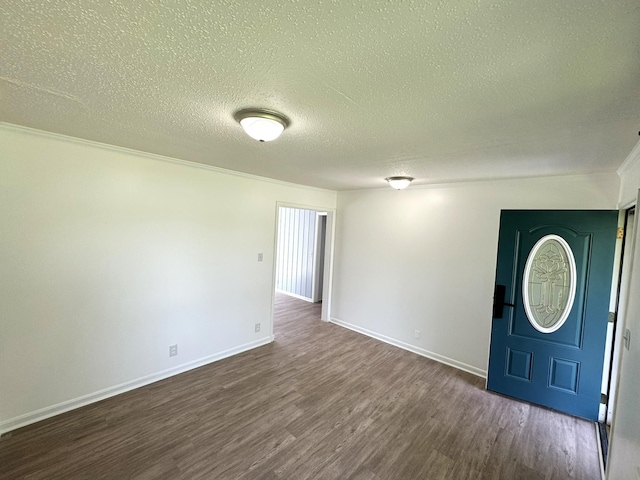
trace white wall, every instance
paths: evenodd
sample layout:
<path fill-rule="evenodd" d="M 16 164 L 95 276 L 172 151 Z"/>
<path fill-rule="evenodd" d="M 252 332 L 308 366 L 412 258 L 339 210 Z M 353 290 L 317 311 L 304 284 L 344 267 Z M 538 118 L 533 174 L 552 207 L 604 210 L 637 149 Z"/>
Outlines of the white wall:
<path fill-rule="evenodd" d="M 276 201 L 334 209 L 337 195 L 333 192 L 260 179 L 138 153 L 0 124 L 0 432 L 270 341 L 276 211 Z M 170 358 L 168 348 L 177 343 L 179 356 Z M 261 333 L 254 333 L 254 323 L 261 323 Z M 265 254 L 263 263 L 256 261 L 259 252 Z"/>
<path fill-rule="evenodd" d="M 635 233 L 635 245 L 631 268 L 629 294 L 626 306 L 626 314 L 617 327 L 631 331 L 630 350 L 622 349 L 622 363 L 616 400 L 610 447 L 610 455 L 607 470 L 607 480 L 623 480 L 640 478 L 640 311 L 640 254 L 640 222 L 639 213 L 636 206 Z M 619 171 L 621 178 L 620 205 L 627 206 L 634 202 L 640 188 L 640 144 L 639 142 Z"/>
<path fill-rule="evenodd" d="M 332 315 L 333 321 L 480 375 L 485 375 L 487 367 L 500 209 L 616 209 L 620 181 L 615 173 L 589 176 L 557 177 L 420 187 L 412 186 L 402 191 L 387 189 L 338 193 L 338 209 Z M 420 331 L 420 338 L 415 338 L 415 330 Z"/>

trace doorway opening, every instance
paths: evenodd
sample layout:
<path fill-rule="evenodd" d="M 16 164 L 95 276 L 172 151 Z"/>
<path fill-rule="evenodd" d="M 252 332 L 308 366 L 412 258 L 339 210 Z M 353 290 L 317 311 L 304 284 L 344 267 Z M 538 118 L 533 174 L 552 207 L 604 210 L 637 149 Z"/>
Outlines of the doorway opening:
<path fill-rule="evenodd" d="M 273 305 L 275 305 L 275 293 L 282 294 L 312 303 L 321 303 L 321 320 L 328 322 L 330 315 L 334 219 L 334 210 L 325 208 L 277 203 L 276 236 L 274 262 Z M 272 329 L 273 327 L 273 307 L 272 309 Z"/>

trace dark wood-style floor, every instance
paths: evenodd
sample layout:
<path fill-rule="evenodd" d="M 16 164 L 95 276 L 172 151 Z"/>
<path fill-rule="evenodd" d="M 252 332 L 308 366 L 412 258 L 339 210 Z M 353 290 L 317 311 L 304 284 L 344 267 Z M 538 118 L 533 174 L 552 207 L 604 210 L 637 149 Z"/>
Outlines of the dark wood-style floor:
<path fill-rule="evenodd" d="M 353 479 L 363 480 L 414 479 L 599 479 L 599 468 L 594 427 L 588 422 L 485 392 L 484 380 L 334 325 L 319 321 L 320 307 L 281 295 L 277 296 L 274 343 L 9 433 L 0 439 L 0 478 L 42 479 Z"/>

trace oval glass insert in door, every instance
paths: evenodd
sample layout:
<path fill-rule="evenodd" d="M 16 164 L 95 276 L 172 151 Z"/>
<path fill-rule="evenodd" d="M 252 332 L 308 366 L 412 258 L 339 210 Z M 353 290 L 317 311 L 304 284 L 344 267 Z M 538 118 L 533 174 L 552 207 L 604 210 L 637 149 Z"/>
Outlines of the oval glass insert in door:
<path fill-rule="evenodd" d="M 528 320 L 535 329 L 544 333 L 550 333 L 559 329 L 564 323 L 569 315 L 574 302 L 576 287 L 576 265 L 573 253 L 568 243 L 561 237 L 557 235 L 547 235 L 539 240 L 533 247 L 528 257 L 523 274 L 522 290 L 524 307 Z"/>

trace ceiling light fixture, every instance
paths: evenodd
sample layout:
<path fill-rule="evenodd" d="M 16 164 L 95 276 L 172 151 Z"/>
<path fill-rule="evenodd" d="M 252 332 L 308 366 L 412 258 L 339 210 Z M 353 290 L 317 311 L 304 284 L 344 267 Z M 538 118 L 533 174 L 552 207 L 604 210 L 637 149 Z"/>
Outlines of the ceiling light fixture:
<path fill-rule="evenodd" d="M 406 176 L 393 176 L 385 178 L 385 179 L 393 189 L 399 190 L 407 188 L 414 178 Z"/>
<path fill-rule="evenodd" d="M 237 112 L 234 117 L 240 124 L 246 133 L 251 137 L 261 142 L 272 141 L 279 137 L 280 135 L 289 124 L 289 120 L 283 115 L 273 111 L 258 109 L 244 109 Z"/>

